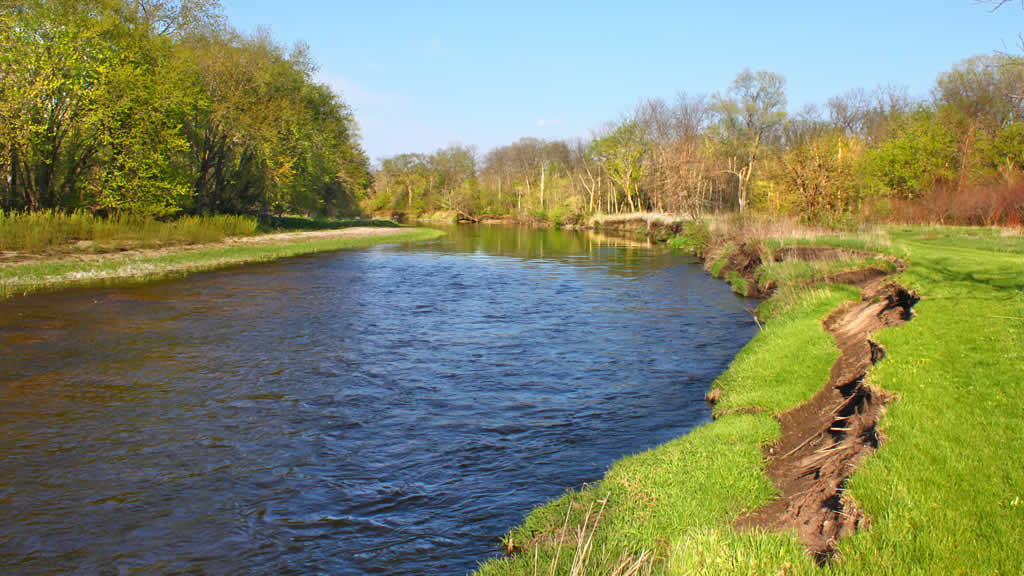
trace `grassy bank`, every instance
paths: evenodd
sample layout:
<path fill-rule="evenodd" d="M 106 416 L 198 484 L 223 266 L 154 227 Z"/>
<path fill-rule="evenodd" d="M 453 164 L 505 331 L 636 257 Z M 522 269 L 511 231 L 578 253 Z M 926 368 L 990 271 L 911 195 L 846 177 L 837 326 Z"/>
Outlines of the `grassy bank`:
<path fill-rule="evenodd" d="M 670 443 L 616 462 L 600 482 L 534 510 L 505 540 L 515 555 L 486 563 L 479 572 L 484 575 L 575 574 L 1019 574 L 1024 560 L 1024 467 L 1020 464 L 1024 448 L 1024 248 L 1024 237 L 995 230 L 952 228 L 908 228 L 841 236 L 725 239 L 706 230 L 692 230 L 677 244 L 704 251 L 710 263 L 746 249 L 771 254 L 788 245 L 818 245 L 870 251 L 900 257 L 906 266 L 897 279 L 921 295 L 914 321 L 874 336 L 888 351 L 869 376 L 872 383 L 896 395 L 880 425 L 886 441 L 851 478 L 847 491 L 872 518 L 869 527 L 839 542 L 837 559 L 818 567 L 792 533 L 737 532 L 735 520 L 775 498 L 775 488 L 764 474 L 763 448 L 779 437 L 777 415 L 810 399 L 827 381 L 838 351 L 821 322 L 834 308 L 861 295 L 854 287 L 827 283 L 828 275 L 866 266 L 893 267 L 893 260 L 852 253 L 848 258 L 799 265 L 765 256 L 755 275 L 739 276 L 746 283 L 768 278 L 778 284 L 774 296 L 759 309 L 765 326 L 714 384 L 724 392 L 715 407 L 717 419 Z"/>
<path fill-rule="evenodd" d="M 172 245 L 186 245 L 216 242 L 231 237 L 243 237 L 276 232 L 289 231 L 338 229 L 357 226 L 394 227 L 398 224 L 385 220 L 349 219 L 316 219 L 291 216 L 261 219 L 252 216 L 238 215 L 184 216 L 167 221 L 125 214 L 103 217 L 82 210 L 70 213 L 58 211 L 18 212 L 0 212 L 0 252 L 11 252 L 35 254 L 49 252 L 68 252 L 91 253 L 116 251 L 124 249 L 146 249 Z"/>
<path fill-rule="evenodd" d="M 304 254 L 335 250 L 367 247 L 375 244 L 420 241 L 440 237 L 444 233 L 437 230 L 410 228 L 351 228 L 339 230 L 259 236 L 210 244 L 107 254 L 66 256 L 57 258 L 43 258 L 0 265 L 0 299 L 42 291 L 77 286 L 101 285 L 112 282 L 141 281 L 183 276 L 195 272 L 254 262 L 260 262 Z"/>

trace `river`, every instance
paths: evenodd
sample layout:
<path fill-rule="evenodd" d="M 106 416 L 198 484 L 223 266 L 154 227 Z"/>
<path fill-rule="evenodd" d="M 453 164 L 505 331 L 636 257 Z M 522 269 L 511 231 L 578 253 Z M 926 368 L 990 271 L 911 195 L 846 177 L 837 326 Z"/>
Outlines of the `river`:
<path fill-rule="evenodd" d="M 521 521 L 530 508 L 598 478 L 614 460 L 675 438 L 710 418 L 702 395 L 756 330 L 746 301 L 704 273 L 692 259 L 660 249 L 581 232 L 459 225 L 438 241 L 322 254 L 205 273 L 142 285 L 73 290 L 0 301 L 0 571 L 7 574 L 463 574 L 499 552 L 499 536 Z"/>

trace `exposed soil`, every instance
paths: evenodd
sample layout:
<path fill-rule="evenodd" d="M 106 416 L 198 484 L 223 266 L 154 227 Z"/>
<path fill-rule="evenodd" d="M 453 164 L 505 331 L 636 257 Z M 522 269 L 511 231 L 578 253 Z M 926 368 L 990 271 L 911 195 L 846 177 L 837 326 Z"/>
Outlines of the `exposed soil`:
<path fill-rule="evenodd" d="M 917 297 L 899 285 L 887 282 L 890 272 L 878 267 L 866 267 L 837 273 L 810 281 L 847 284 L 861 287 L 862 301 L 839 307 L 824 321 L 825 327 L 833 336 L 842 354 L 832 367 L 830 381 L 810 401 L 780 416 L 782 438 L 766 449 L 766 472 L 778 489 L 780 497 L 762 508 L 738 519 L 736 525 L 741 529 L 796 530 L 812 555 L 822 564 L 834 556 L 838 539 L 851 534 L 868 522 L 867 517 L 845 492 L 846 481 L 863 460 L 884 441 L 876 427 L 891 395 L 865 382 L 868 370 L 886 354 L 882 347 L 870 339 L 871 334 L 881 329 L 909 321 Z M 722 279 L 738 273 L 745 281 L 748 296 L 767 297 L 776 289 L 774 285 L 759 286 L 755 274 L 767 255 L 753 243 L 743 243 L 730 251 L 717 276 Z M 787 246 L 775 251 L 771 258 L 777 262 L 796 260 L 808 261 L 883 257 L 876 254 L 841 248 L 818 246 Z M 723 392 L 715 388 L 706 395 L 707 402 L 715 404 Z M 719 257 L 713 255 L 705 260 L 705 267 L 710 270 Z"/>
<path fill-rule="evenodd" d="M 841 350 L 841 356 L 832 367 L 830 381 L 810 401 L 781 415 L 782 437 L 767 449 L 766 472 L 781 493 L 778 499 L 738 520 L 737 527 L 741 529 L 795 530 L 810 551 L 821 564 L 834 556 L 838 539 L 851 534 L 868 522 L 867 517 L 844 491 L 847 480 L 863 459 L 870 455 L 883 440 L 876 426 L 891 395 L 865 382 L 868 370 L 886 354 L 882 347 L 870 339 L 871 334 L 881 329 L 904 323 L 912 318 L 912 307 L 918 300 L 915 294 L 875 273 L 864 273 L 848 279 L 862 287 L 862 301 L 838 308 L 823 322 Z"/>
<path fill-rule="evenodd" d="M 716 277 L 720 279 L 725 279 L 732 273 L 737 273 L 744 279 L 746 287 L 745 297 L 764 297 L 770 294 L 774 287 L 770 287 L 766 291 L 761 289 L 757 282 L 756 273 L 763 261 L 760 248 L 752 243 L 742 243 L 739 248 L 728 253 L 727 261 L 720 268 Z M 704 267 L 710 274 L 717 259 L 714 255 L 714 250 L 705 255 Z"/>
<path fill-rule="evenodd" d="M 731 250 L 728 254 L 727 260 L 720 268 L 716 277 L 720 279 L 727 279 L 733 272 L 744 279 L 746 288 L 746 297 L 768 298 L 777 288 L 774 282 L 760 283 L 757 272 L 768 255 L 758 247 L 756 243 L 741 243 L 738 249 Z M 878 254 L 848 249 L 823 246 L 788 246 L 776 250 L 771 256 L 775 262 L 792 261 L 809 261 L 822 260 L 829 261 L 858 258 L 891 258 Z M 886 277 L 889 272 L 874 265 L 823 276 L 809 281 L 810 284 L 822 282 L 856 285 L 861 286 L 868 282 Z M 705 269 L 710 272 L 717 259 L 714 255 L 705 259 Z M 892 259 L 899 265 L 898 260 Z"/>

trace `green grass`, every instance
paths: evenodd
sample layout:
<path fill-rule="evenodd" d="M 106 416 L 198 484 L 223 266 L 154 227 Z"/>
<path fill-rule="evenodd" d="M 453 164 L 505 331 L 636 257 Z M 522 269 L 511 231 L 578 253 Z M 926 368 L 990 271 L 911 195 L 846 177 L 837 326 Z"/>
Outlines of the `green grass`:
<path fill-rule="evenodd" d="M 896 265 L 892 260 L 884 258 L 851 258 L 842 260 L 821 260 L 811 261 L 793 260 L 782 262 L 769 262 L 762 265 L 756 273 L 760 286 L 765 287 L 772 283 L 779 286 L 788 285 L 802 285 L 823 279 L 843 272 L 871 267 L 877 268 L 891 272 L 896 271 Z"/>
<path fill-rule="evenodd" d="M 685 224 L 683 233 L 667 240 L 667 244 L 672 248 L 692 253 L 698 255 L 702 255 L 708 247 L 711 240 L 711 235 L 708 224 L 703 221 L 696 221 L 696 222 Z"/>
<path fill-rule="evenodd" d="M 728 255 L 724 255 L 717 258 L 712 264 L 710 271 L 711 275 L 717 278 L 720 274 L 723 268 L 728 262 Z"/>
<path fill-rule="evenodd" d="M 962 236 L 962 230 L 894 230 L 893 241 L 909 250 L 913 264 L 903 275 L 903 281 L 926 296 L 915 308 L 919 316 L 912 322 L 878 335 L 890 356 L 874 370 L 874 380 L 900 397 L 881 424 L 890 440 L 851 481 L 852 492 L 876 518 L 873 528 L 843 544 L 845 573 L 956 574 L 1021 574 L 1024 569 L 1024 419 L 1024 256 L 1024 237 Z"/>
<path fill-rule="evenodd" d="M 437 229 L 395 229 L 393 234 L 363 237 L 319 239 L 272 244 L 238 244 L 174 250 L 159 254 L 113 254 L 100 257 L 35 261 L 0 266 L 0 299 L 29 294 L 35 292 L 56 290 L 73 286 L 91 286 L 115 283 L 146 281 L 183 276 L 195 272 L 254 262 L 263 262 L 297 255 L 344 249 L 361 248 L 377 244 L 428 240 L 445 234 Z"/>
<path fill-rule="evenodd" d="M 755 273 L 760 288 L 764 291 L 770 286 L 775 286 L 774 296 L 759 307 L 759 314 L 762 319 L 769 319 L 780 311 L 793 306 L 803 298 L 808 285 L 822 282 L 835 275 L 843 272 L 873 267 L 892 273 L 896 271 L 897 265 L 893 260 L 886 258 L 872 258 L 855 257 L 841 260 L 819 260 L 811 261 L 793 260 L 782 262 L 771 261 L 763 264 Z"/>
<path fill-rule="evenodd" d="M 832 285 L 801 286 L 796 302 L 777 311 L 715 384 L 725 391 L 715 409 L 718 419 L 656 449 L 617 461 L 599 483 L 536 509 L 507 539 L 523 549 L 519 555 L 487 562 L 479 572 L 485 575 L 561 574 L 797 574 L 818 575 L 983 574 L 1019 576 L 1024 568 L 1024 424 L 1024 240 L 1020 235 L 957 229 L 914 228 L 889 230 L 882 243 L 877 237 L 835 239 L 832 245 L 902 254 L 909 265 L 900 280 L 922 295 L 914 321 L 876 335 L 889 354 L 869 375 L 872 382 L 898 395 L 880 424 L 888 440 L 851 479 L 849 490 L 871 517 L 870 527 L 839 543 L 839 558 L 824 567 L 815 566 L 793 535 L 781 533 L 738 533 L 731 527 L 738 516 L 771 500 L 774 490 L 762 472 L 762 447 L 780 434 L 774 415 L 808 400 L 825 382 L 838 352 L 820 321 L 843 301 L 860 298 L 855 288 Z"/>

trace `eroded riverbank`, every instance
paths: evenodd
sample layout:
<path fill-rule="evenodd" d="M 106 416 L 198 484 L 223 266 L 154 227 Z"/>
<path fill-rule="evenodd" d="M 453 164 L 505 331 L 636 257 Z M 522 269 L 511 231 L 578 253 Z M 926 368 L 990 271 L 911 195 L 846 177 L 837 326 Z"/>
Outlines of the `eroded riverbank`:
<path fill-rule="evenodd" d="M 883 236 L 774 239 L 720 238 L 702 243 L 700 233 L 679 243 L 692 249 L 697 239 L 709 270 L 743 294 L 763 290 L 775 294 L 758 308 L 764 327 L 716 382 L 715 421 L 655 449 L 615 463 L 599 483 L 537 509 L 506 539 L 519 554 L 484 566 L 481 574 L 741 574 L 760 573 L 819 574 L 823 558 L 830 574 L 1010 573 L 1022 558 L 1013 544 L 1024 534 L 1024 525 L 1015 514 L 1024 475 L 1013 463 L 1023 438 L 1007 438 L 1004 427 L 1021 417 L 1019 375 L 1024 308 L 1018 296 L 1024 288 L 1024 246 L 1018 235 L 997 231 L 933 228 L 887 231 Z M 911 305 L 918 314 L 904 326 Z M 895 272 L 898 286 L 883 278 Z M 857 527 L 857 538 L 841 538 Z M 971 495 L 957 487 L 971 484 Z M 878 421 L 883 403 L 888 414 Z"/>

